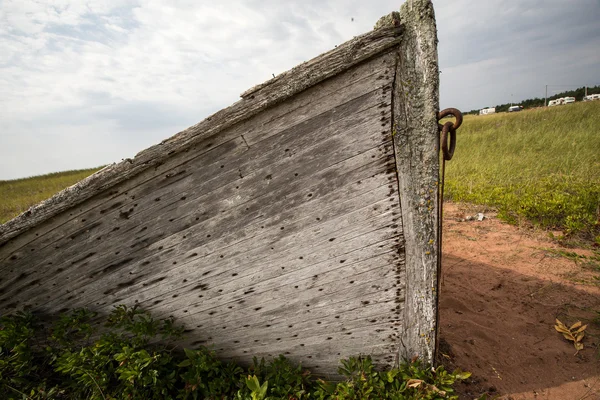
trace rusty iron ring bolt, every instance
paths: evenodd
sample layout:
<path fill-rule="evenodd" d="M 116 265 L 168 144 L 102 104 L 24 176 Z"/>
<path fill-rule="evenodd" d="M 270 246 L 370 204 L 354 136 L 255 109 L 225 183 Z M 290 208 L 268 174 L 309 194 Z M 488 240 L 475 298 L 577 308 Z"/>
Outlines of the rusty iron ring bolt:
<path fill-rule="evenodd" d="M 438 129 L 442 132 L 441 145 L 441 149 L 443 153 L 444 160 L 450 161 L 453 156 L 456 144 L 456 129 L 458 129 L 462 123 L 463 118 L 462 114 L 458 109 L 452 108 L 442 110 L 438 114 L 438 120 L 450 115 L 454 116 L 456 120 L 453 122 L 449 121 L 442 125 L 438 123 Z M 450 136 L 450 142 L 448 145 L 448 136 Z"/>
<path fill-rule="evenodd" d="M 437 114 L 438 121 L 447 116 L 451 115 L 455 117 L 455 122 L 448 121 L 442 125 L 438 123 L 438 128 L 442 136 L 440 144 L 441 151 L 443 152 L 443 160 L 441 164 L 440 184 L 438 200 L 438 212 L 437 237 L 438 241 L 437 246 L 438 253 L 437 262 L 437 292 L 436 300 L 437 304 L 436 311 L 436 328 L 435 353 L 439 353 L 439 341 L 437 340 L 439 336 L 439 314 L 440 310 L 439 303 L 441 288 L 442 252 L 443 218 L 443 206 L 445 166 L 446 161 L 452 159 L 456 144 L 456 131 L 462 123 L 463 119 L 462 114 L 458 109 L 453 108 L 449 108 L 443 110 Z M 448 145 L 448 135 L 450 135 L 450 142 Z"/>

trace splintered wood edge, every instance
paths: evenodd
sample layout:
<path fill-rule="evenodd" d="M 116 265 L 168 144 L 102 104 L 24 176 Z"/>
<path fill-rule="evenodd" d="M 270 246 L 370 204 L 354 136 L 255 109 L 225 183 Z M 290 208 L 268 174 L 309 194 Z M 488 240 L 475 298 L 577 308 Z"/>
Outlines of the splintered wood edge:
<path fill-rule="evenodd" d="M 94 174 L 63 190 L 49 199 L 31 207 L 20 215 L 0 226 L 0 245 L 29 229 L 113 186 L 137 174 L 150 167 L 161 163 L 170 156 L 185 150 L 201 140 L 214 135 L 235 124 L 252 117 L 265 109 L 278 104 L 300 92 L 348 69 L 398 44 L 402 37 L 403 27 L 393 18 L 388 18 L 387 23 L 380 24 L 377 29 L 357 37 L 327 52 L 243 93 L 242 99 L 230 106 L 217 112 L 200 122 L 155 145 L 140 152 L 133 158 L 109 165 Z"/>
<path fill-rule="evenodd" d="M 439 172 L 437 114 L 439 106 L 439 75 L 437 53 L 437 39 L 435 17 L 431 0 L 408 0 L 401 8 L 400 17 L 404 32 L 398 53 L 393 99 L 393 133 L 398 176 L 400 206 L 405 237 L 405 264 L 406 278 L 405 307 L 403 311 L 403 331 L 399 346 L 399 357 L 407 361 L 417 357 L 428 363 L 435 362 L 437 315 L 437 278 L 438 244 L 437 225 L 439 216 L 437 209 Z"/>

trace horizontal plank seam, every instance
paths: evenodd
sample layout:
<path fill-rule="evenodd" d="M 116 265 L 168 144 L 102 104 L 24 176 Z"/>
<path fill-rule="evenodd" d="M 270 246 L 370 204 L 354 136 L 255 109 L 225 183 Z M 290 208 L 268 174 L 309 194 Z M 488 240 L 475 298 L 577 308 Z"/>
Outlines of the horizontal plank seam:
<path fill-rule="evenodd" d="M 401 233 L 383 240 L 354 249 L 320 261 L 316 263 L 304 266 L 268 279 L 263 282 L 281 278 L 282 276 L 294 274 L 307 268 L 310 268 L 320 264 L 326 263 L 336 259 L 353 253 L 361 250 L 402 236 Z M 180 287 L 147 299 L 144 302 L 155 300 L 159 297 L 165 296 L 181 290 L 195 286 L 198 282 L 191 282 L 187 285 L 183 285 Z M 138 290 L 122 298 L 123 300 L 132 298 L 144 292 L 152 291 L 153 287 L 147 287 L 141 290 Z M 367 232 L 361 232 L 357 233 L 352 237 L 345 239 L 348 241 L 358 238 L 366 234 L 389 228 L 387 227 L 377 228 Z M 197 262 L 197 260 L 192 260 L 178 265 L 175 269 L 181 269 L 193 263 Z M 226 275 L 235 269 L 228 269 L 219 272 L 218 274 L 210 276 L 212 278 L 219 275 Z M 87 304 L 92 305 L 98 297 L 94 297 L 93 299 L 89 299 L 90 293 L 86 293 L 86 297 L 90 300 Z M 59 300 L 64 297 L 68 297 L 66 293 L 52 300 L 53 302 Z M 259 265 L 261 259 L 249 261 L 253 265 Z M 101 288 L 91 292 L 100 296 Z M 360 260 L 356 262 L 345 264 L 346 267 L 365 260 Z M 279 259 L 284 259 L 285 255 L 276 259 L 269 261 L 275 262 Z M 322 244 L 327 244 L 328 239 L 318 242 Z M 242 275 L 237 279 L 240 280 L 250 275 Z M 234 268 L 237 270 L 241 267 L 237 264 Z M 119 297 L 119 292 L 115 292 L 115 297 Z M 221 287 L 222 284 L 213 287 L 216 288 Z M 174 271 L 170 268 L 169 273 Z M 261 260 L 268 258 L 268 255 Z M 161 275 L 156 273 L 154 276 Z M 143 284 L 143 281 L 138 282 Z"/>
<path fill-rule="evenodd" d="M 348 255 L 366 248 L 372 247 L 382 242 L 380 241 L 373 244 L 364 246 L 317 262 L 312 264 L 309 264 L 293 270 L 289 270 L 276 276 L 261 281 L 261 283 L 269 282 L 287 276 L 292 276 L 308 269 L 314 269 L 314 267 Z M 160 297 L 167 297 L 173 293 L 195 286 L 198 282 L 190 282 L 190 284 L 166 292 L 162 292 L 158 296 L 144 300 L 144 302 L 152 301 Z M 231 284 L 235 281 L 240 281 L 242 284 L 244 280 L 253 275 L 239 275 L 234 279 L 220 283 L 210 287 L 213 292 L 217 289 Z M 341 264 L 338 268 L 329 269 L 321 273 L 327 273 L 331 271 L 335 271 L 341 268 L 347 268 L 353 265 L 361 263 L 371 258 L 367 258 L 345 264 Z M 351 240 L 366 234 L 372 233 L 385 228 L 385 227 L 366 232 L 361 232 L 357 235 L 346 240 Z M 221 271 L 216 275 L 211 275 L 212 279 L 219 275 L 229 275 L 234 269 L 230 269 L 225 271 Z M 260 292 L 253 292 L 252 295 L 260 295 L 268 292 L 272 289 L 266 289 Z M 133 298 L 140 293 L 139 291 L 122 298 L 125 299 Z M 215 304 L 215 307 L 229 304 L 237 300 L 233 300 L 230 302 Z M 161 307 L 176 301 L 161 303 Z M 398 236 L 393 236 L 384 240 L 393 240 Z M 376 257 L 382 254 L 387 254 L 387 252 L 382 252 L 372 257 Z M 254 262 L 250 264 L 260 266 L 260 263 Z M 298 281 L 310 280 L 312 278 L 306 278 Z M 235 270 L 239 270 L 239 266 L 234 266 Z M 212 298 L 221 297 L 223 295 L 218 295 Z M 235 290 L 242 290 L 242 285 L 241 287 Z M 145 291 L 151 290 L 151 288 L 147 288 Z M 277 260 L 268 260 L 272 262 Z M 327 240 L 322 243 L 326 244 Z"/>
<path fill-rule="evenodd" d="M 284 276 L 288 275 L 292 275 L 296 272 L 305 270 L 316 265 L 322 264 L 335 259 L 349 255 L 364 249 L 376 247 L 381 244 L 386 242 L 390 243 L 395 241 L 396 236 L 391 236 L 393 237 L 383 239 L 359 248 L 356 248 L 345 253 L 340 254 L 336 256 L 332 257 L 310 266 L 305 266 L 297 269 L 291 272 L 287 272 L 278 276 L 266 279 L 262 281 L 262 283 L 280 279 Z M 382 252 L 370 257 L 366 259 L 361 259 L 355 262 L 342 265 L 345 267 L 356 264 L 383 254 L 389 251 L 382 251 Z M 207 309 L 205 310 L 211 310 L 221 305 L 227 305 L 236 300 L 231 300 L 233 301 L 227 303 L 223 303 Z M 373 229 L 370 233 L 385 229 L 388 227 Z M 262 292 L 256 292 L 252 294 L 264 294 L 270 290 L 266 290 Z M 221 293 L 220 295 L 214 296 L 213 299 L 217 297 L 223 296 Z M 156 297 L 152 298 L 147 300 L 148 301 L 158 298 Z M 358 237 L 362 235 L 356 236 Z"/>

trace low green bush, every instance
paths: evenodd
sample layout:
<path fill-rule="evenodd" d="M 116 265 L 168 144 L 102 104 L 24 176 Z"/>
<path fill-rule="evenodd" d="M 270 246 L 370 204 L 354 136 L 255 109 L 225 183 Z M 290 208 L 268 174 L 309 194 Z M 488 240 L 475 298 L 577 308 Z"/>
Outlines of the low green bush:
<path fill-rule="evenodd" d="M 526 183 L 503 186 L 495 185 L 493 181 L 488 184 L 480 182 L 474 189 L 453 179 L 445 183 L 451 200 L 487 205 L 497 208 L 499 218 L 513 224 L 518 224 L 526 221 L 545 229 L 557 229 L 563 231 L 566 236 L 572 238 L 580 238 L 594 242 L 600 240 L 600 225 L 598 225 L 596 211 L 600 197 L 600 186 L 574 180 L 569 181 L 553 176 L 539 179 L 534 185 Z"/>
<path fill-rule="evenodd" d="M 455 382 L 468 378 L 470 374 L 457 371 L 449 373 L 441 367 L 435 369 L 417 362 L 402 365 L 398 368 L 381 371 L 376 369 L 369 357 L 359 357 L 343 360 L 339 372 L 347 379 L 335 383 L 312 378 L 310 372 L 292 364 L 283 355 L 269 361 L 255 359 L 250 367 L 243 368 L 235 364 L 220 361 L 214 352 L 204 347 L 182 350 L 173 344 L 184 332 L 172 319 L 156 320 L 147 312 L 136 307 L 118 306 L 105 319 L 85 309 L 76 310 L 55 319 L 23 312 L 0 318 L 0 391 L 5 399 L 229 399 L 235 400 L 300 399 L 455 399 L 453 387 Z"/>

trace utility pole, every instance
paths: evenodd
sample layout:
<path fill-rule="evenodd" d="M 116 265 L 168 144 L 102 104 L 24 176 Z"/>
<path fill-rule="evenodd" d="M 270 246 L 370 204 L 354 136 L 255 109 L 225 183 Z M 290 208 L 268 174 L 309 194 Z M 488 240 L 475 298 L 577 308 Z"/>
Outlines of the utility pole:
<path fill-rule="evenodd" d="M 547 107 L 547 91 L 548 85 L 546 85 L 545 88 L 545 101 L 544 106 Z"/>

